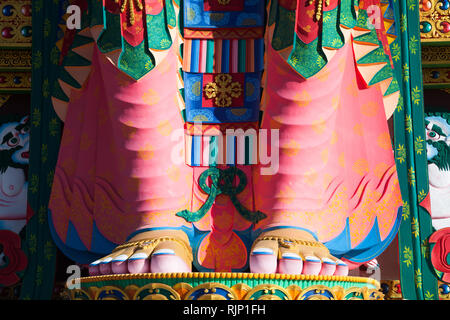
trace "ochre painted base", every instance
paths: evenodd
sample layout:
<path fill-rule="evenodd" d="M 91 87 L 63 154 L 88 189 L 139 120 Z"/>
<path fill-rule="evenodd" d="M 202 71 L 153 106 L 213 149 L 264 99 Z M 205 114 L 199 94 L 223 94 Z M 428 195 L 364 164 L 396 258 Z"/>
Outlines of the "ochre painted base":
<path fill-rule="evenodd" d="M 273 274 L 231 273 L 162 273 L 128 274 L 79 278 L 79 288 L 67 291 L 71 300 L 356 300 L 383 300 L 384 297 L 380 290 L 380 284 L 374 279 L 361 277 L 339 276 L 318 276 Z"/>

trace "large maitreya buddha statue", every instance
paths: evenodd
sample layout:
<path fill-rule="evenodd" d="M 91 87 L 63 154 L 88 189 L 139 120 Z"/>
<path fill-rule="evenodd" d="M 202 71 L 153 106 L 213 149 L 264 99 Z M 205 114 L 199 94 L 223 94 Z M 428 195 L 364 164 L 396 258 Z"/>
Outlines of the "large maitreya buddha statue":
<path fill-rule="evenodd" d="M 90 263 L 90 274 L 207 271 L 247 271 L 259 273 L 346 275 L 349 269 L 374 258 L 386 248 L 397 232 L 402 203 L 387 121 L 396 107 L 399 95 L 389 52 L 390 33 L 385 29 L 392 21 L 371 18 L 369 7 L 380 14 L 392 9 L 386 4 L 348 0 L 271 0 L 104 0 L 79 3 L 83 10 L 83 24 L 76 33 L 68 30 L 60 44 L 63 55 L 58 84 L 53 95 L 53 106 L 65 124 L 49 207 L 51 226 L 56 242 L 64 253 L 79 263 Z"/>

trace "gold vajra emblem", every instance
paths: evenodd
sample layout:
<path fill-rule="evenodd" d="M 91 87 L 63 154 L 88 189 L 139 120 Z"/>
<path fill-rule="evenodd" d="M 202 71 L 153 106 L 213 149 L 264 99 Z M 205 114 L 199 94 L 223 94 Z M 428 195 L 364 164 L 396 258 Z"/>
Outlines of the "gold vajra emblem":
<path fill-rule="evenodd" d="M 226 5 L 230 3 L 232 1 L 230 0 L 218 0 L 219 4 L 224 5 Z"/>
<path fill-rule="evenodd" d="M 232 82 L 232 76 L 228 74 L 219 74 L 214 78 L 215 82 L 211 82 L 206 85 L 204 91 L 207 98 L 211 99 L 215 98 L 215 104 L 219 107 L 230 107 L 232 103 L 232 98 L 239 98 L 242 94 L 243 90 L 241 84 L 238 82 Z"/>

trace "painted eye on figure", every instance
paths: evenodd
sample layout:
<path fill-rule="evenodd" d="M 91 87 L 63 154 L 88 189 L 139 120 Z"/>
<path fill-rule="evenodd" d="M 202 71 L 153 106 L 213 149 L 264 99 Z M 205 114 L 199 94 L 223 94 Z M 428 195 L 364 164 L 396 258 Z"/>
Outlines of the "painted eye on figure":
<path fill-rule="evenodd" d="M 429 130 L 431 131 L 428 132 L 428 136 L 431 140 L 435 140 L 435 141 L 440 139 L 440 135 L 434 131 Z"/>
<path fill-rule="evenodd" d="M 12 138 L 7 141 L 7 145 L 10 147 L 14 147 L 18 145 L 20 141 L 21 140 L 17 137 L 14 137 Z"/>

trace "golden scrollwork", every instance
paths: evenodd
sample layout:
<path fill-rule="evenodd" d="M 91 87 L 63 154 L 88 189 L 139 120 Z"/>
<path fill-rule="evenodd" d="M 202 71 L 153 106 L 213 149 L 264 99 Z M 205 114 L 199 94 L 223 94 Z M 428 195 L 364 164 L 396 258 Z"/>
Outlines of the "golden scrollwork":
<path fill-rule="evenodd" d="M 444 7 L 444 1 L 440 0 L 427 0 L 419 2 L 420 15 L 421 29 L 421 38 L 423 42 L 450 41 L 450 33 L 449 29 L 450 23 L 450 10 L 447 4 L 447 8 Z"/>
<path fill-rule="evenodd" d="M 20 49 L 16 50 L 12 49 L 2 49 L 0 52 L 0 69 L 8 68 L 8 70 L 21 69 L 31 69 L 31 50 L 27 49 Z"/>
<path fill-rule="evenodd" d="M 439 86 L 437 85 L 444 86 L 450 86 L 450 67 L 444 67 L 442 68 L 423 68 L 423 79 L 424 87 Z"/>
<path fill-rule="evenodd" d="M 440 66 L 448 64 L 450 67 L 450 46 L 422 46 L 422 65 L 425 67 L 436 66 Z"/>
<path fill-rule="evenodd" d="M 31 71 L 21 71 L 19 72 L 0 72 L 0 91 L 7 92 L 27 92 L 31 90 Z"/>
<path fill-rule="evenodd" d="M 30 47 L 32 42 L 31 31 L 31 0 L 6 0 L 2 2 L 2 10 L 6 10 L 0 17 L 0 47 Z"/>

